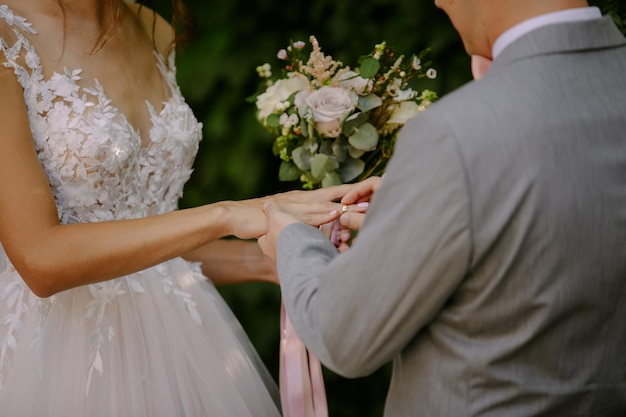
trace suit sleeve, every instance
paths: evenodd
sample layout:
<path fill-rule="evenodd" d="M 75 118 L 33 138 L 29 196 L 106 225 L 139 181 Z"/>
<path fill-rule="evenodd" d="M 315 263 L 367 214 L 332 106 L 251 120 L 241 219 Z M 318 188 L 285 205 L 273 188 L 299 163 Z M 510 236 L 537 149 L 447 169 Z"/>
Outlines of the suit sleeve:
<path fill-rule="evenodd" d="M 347 378 L 368 375 L 389 361 L 434 320 L 467 273 L 471 254 L 470 201 L 465 170 L 453 136 L 445 125 L 422 114 L 406 125 L 398 139 L 397 146 L 382 183 L 374 196 L 357 240 L 347 252 L 339 255 L 327 238 L 317 230 L 302 224 L 291 224 L 278 236 L 277 261 L 284 303 L 289 317 L 302 340 L 325 366 Z"/>

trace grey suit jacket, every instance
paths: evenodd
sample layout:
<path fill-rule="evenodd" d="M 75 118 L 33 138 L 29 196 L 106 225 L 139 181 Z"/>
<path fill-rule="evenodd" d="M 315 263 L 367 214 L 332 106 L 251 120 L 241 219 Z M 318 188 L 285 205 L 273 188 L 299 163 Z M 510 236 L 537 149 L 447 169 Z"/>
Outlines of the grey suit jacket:
<path fill-rule="evenodd" d="M 278 268 L 286 310 L 305 344 L 332 370 L 347 377 L 365 376 L 393 359 L 393 373 L 384 415 L 391 417 L 522 416 L 626 416 L 626 40 L 608 18 L 585 22 L 549 25 L 527 34 L 507 47 L 480 81 L 471 82 L 440 100 L 405 126 L 380 189 L 375 195 L 358 239 L 351 249 L 340 256 L 320 231 L 302 224 L 289 225 L 278 240 Z"/>

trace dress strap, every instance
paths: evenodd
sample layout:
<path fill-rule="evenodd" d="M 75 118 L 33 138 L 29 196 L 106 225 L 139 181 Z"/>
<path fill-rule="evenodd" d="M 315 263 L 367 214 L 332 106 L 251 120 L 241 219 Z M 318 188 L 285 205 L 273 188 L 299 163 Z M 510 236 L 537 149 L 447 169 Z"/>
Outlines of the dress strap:
<path fill-rule="evenodd" d="M 0 19 L 4 20 L 9 26 L 13 26 L 25 32 L 32 34 L 37 34 L 37 31 L 33 28 L 31 23 L 25 18 L 17 15 L 6 5 L 0 5 Z"/>
<path fill-rule="evenodd" d="M 25 90 L 30 83 L 33 76 L 37 79 L 41 76 L 40 59 L 34 48 L 28 40 L 26 35 L 37 35 L 37 31 L 33 28 L 31 23 L 25 18 L 15 14 L 13 10 L 6 5 L 0 5 L 0 64 L 7 68 L 12 69 L 21 85 Z"/>

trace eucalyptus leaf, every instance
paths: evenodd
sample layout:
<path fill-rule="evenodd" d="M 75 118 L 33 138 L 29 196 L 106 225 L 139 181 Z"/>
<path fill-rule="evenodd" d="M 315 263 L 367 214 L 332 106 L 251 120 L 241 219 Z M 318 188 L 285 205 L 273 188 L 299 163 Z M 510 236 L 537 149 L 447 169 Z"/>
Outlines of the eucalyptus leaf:
<path fill-rule="evenodd" d="M 342 164 L 338 170 L 342 183 L 347 183 L 358 177 L 364 170 L 366 164 L 360 159 L 349 158 Z"/>
<path fill-rule="evenodd" d="M 274 113 L 269 115 L 266 119 L 266 123 L 268 127 L 275 128 L 279 128 L 280 124 L 279 119 L 280 119 L 280 115 Z"/>
<path fill-rule="evenodd" d="M 302 136 L 307 137 L 313 136 L 312 135 L 312 123 L 311 123 L 306 119 L 301 117 L 300 130 L 302 132 Z"/>
<path fill-rule="evenodd" d="M 300 178 L 302 171 L 292 162 L 282 161 L 280 165 L 279 170 L 278 176 L 280 181 L 294 181 Z"/>
<path fill-rule="evenodd" d="M 368 114 L 362 112 L 358 112 L 353 114 L 344 121 L 343 126 L 343 135 L 349 136 L 353 134 L 355 128 L 361 125 L 366 122 L 369 118 Z"/>
<path fill-rule="evenodd" d="M 360 76 L 363 78 L 373 78 L 380 69 L 380 64 L 378 60 L 370 57 L 364 59 L 361 63 L 360 68 Z"/>
<path fill-rule="evenodd" d="M 319 148 L 319 153 L 321 153 L 330 156 L 333 154 L 332 143 L 332 141 L 328 140 L 324 140 L 321 144 Z"/>
<path fill-rule="evenodd" d="M 319 147 L 319 144 L 315 141 L 313 137 L 309 137 L 302 143 L 303 148 L 310 152 L 312 154 L 316 153 Z"/>
<path fill-rule="evenodd" d="M 333 153 L 338 162 L 343 163 L 345 162 L 348 157 L 348 147 L 346 142 L 344 141 L 338 141 L 334 143 L 332 147 Z"/>
<path fill-rule="evenodd" d="M 358 101 L 357 107 L 364 112 L 370 111 L 371 110 L 382 105 L 382 99 L 378 96 L 374 94 L 370 94 L 365 96 L 359 96 Z"/>
<path fill-rule="evenodd" d="M 364 123 L 364 124 L 355 129 L 354 133 L 349 137 L 349 143 L 357 149 L 365 151 L 371 151 L 375 149 L 378 142 L 378 133 L 376 129 L 372 124 L 368 123 Z"/>
<path fill-rule="evenodd" d="M 342 181 L 340 175 L 335 171 L 331 172 L 329 172 L 325 174 L 324 178 L 322 180 L 322 187 L 328 187 L 342 184 Z"/>
<path fill-rule="evenodd" d="M 294 149 L 292 153 L 293 161 L 294 163 L 300 170 L 305 171 L 311 169 L 311 161 L 312 157 L 310 152 L 302 146 L 301 146 Z"/>
<path fill-rule="evenodd" d="M 316 180 L 322 180 L 326 174 L 326 173 L 335 171 L 336 167 L 334 161 L 329 156 L 322 154 L 315 154 L 311 160 L 311 173 Z"/>
<path fill-rule="evenodd" d="M 287 100 L 290 104 L 290 105 L 294 105 L 296 95 L 300 92 L 296 91 L 289 96 Z"/>
<path fill-rule="evenodd" d="M 357 149 L 351 145 L 349 145 L 348 147 L 347 145 L 348 154 L 353 158 L 357 159 L 361 157 L 365 152 L 365 151 L 358 149 Z"/>

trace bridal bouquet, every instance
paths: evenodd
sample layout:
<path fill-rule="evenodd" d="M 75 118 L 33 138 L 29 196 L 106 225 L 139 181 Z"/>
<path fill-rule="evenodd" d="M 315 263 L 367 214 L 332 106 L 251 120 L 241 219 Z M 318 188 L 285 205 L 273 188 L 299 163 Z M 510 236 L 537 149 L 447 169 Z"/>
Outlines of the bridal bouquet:
<path fill-rule="evenodd" d="M 422 62 L 428 50 L 410 56 L 398 55 L 384 42 L 378 44 L 370 54 L 360 57 L 357 68 L 351 68 L 323 53 L 315 36 L 310 36 L 310 45 L 298 40 L 278 52 L 278 58 L 284 62 L 280 78 L 273 78 L 270 63 L 257 67 L 257 71 L 264 82 L 260 91 L 255 97 L 258 119 L 265 128 L 276 135 L 272 152 L 282 159 L 278 178 L 283 181 L 301 180 L 303 188 L 317 188 L 356 181 L 382 173 L 392 153 L 398 130 L 410 119 L 437 99 L 437 94 L 431 90 L 416 91 L 409 85 L 411 80 L 424 77 L 436 78 L 436 71 Z"/>

